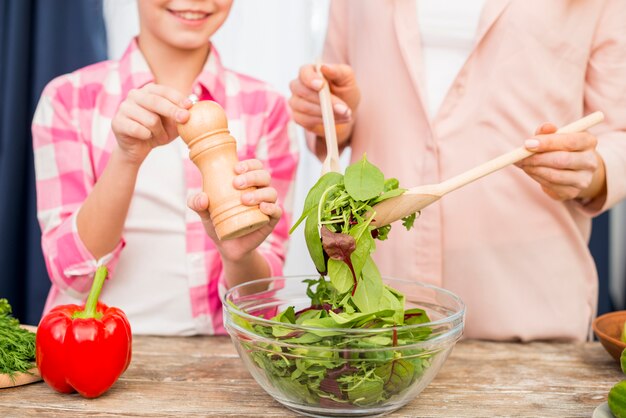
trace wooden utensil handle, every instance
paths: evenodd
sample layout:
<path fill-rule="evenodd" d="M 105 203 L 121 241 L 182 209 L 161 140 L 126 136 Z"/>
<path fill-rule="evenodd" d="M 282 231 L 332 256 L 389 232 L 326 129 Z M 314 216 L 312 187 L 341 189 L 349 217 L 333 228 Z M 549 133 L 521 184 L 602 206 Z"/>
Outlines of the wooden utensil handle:
<path fill-rule="evenodd" d="M 336 133 L 336 128 L 332 103 L 330 88 L 321 71 L 321 62 L 317 61 L 316 66 L 316 70 L 325 82 L 322 88 L 319 92 L 320 104 L 322 112 L 322 116 L 324 129 L 327 152 L 327 157 L 330 161 L 330 169 L 333 171 L 339 171 L 339 157 Z"/>
<path fill-rule="evenodd" d="M 524 147 L 520 147 L 473 168 L 465 172 L 440 183 L 440 194 L 442 195 L 457 189 L 465 185 L 514 163 L 515 163 L 534 154 L 534 152 L 528 150 Z M 603 112 L 595 112 L 584 117 L 557 130 L 556 133 L 571 133 L 582 132 L 603 121 L 604 117 Z"/>

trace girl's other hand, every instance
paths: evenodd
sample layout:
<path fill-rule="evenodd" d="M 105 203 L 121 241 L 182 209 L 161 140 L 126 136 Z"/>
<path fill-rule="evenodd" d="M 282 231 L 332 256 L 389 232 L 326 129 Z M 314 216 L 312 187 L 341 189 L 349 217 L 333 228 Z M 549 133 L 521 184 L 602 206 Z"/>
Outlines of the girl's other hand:
<path fill-rule="evenodd" d="M 298 78 L 290 82 L 291 95 L 289 102 L 295 122 L 320 137 L 324 137 L 322 114 L 319 97 L 319 92 L 324 86 L 324 77 L 328 81 L 331 94 L 335 121 L 337 125 L 337 138 L 339 145 L 343 145 L 350 137 L 353 118 L 360 100 L 360 92 L 352 68 L 343 64 L 325 64 L 321 66 L 321 71 L 324 76 L 323 79 L 316 71 L 314 65 L 309 64 L 301 67 Z"/>
<path fill-rule="evenodd" d="M 203 192 L 189 198 L 188 206 L 199 214 L 207 233 L 215 243 L 220 253 L 225 260 L 233 262 L 238 262 L 244 259 L 254 251 L 270 234 L 280 219 L 282 211 L 277 202 L 277 191 L 270 184 L 271 177 L 268 171 L 264 170 L 261 161 L 254 159 L 240 161 L 235 167 L 236 176 L 233 181 L 233 186 L 240 191 L 255 186 L 256 190 L 242 193 L 241 198 L 242 204 L 250 206 L 259 205 L 260 210 L 270 217 L 270 222 L 261 228 L 244 236 L 224 241 L 218 239 L 208 211 L 210 197 Z"/>
<path fill-rule="evenodd" d="M 186 122 L 189 118 L 189 109 L 192 104 L 189 99 L 171 87 L 150 83 L 139 89 L 134 89 L 130 91 L 127 97 L 120 105 L 117 112 L 112 121 L 112 128 L 120 149 L 130 162 L 141 164 L 152 148 L 169 143 L 178 136 L 176 124 Z"/>
<path fill-rule="evenodd" d="M 554 125 L 547 123 L 538 128 L 535 137 L 526 141 L 525 145 L 527 149 L 537 153 L 516 164 L 540 184 L 545 193 L 556 200 L 585 199 L 593 199 L 606 192 L 606 180 L 603 160 L 596 150 L 597 140 L 594 136 L 587 132 L 560 134 L 555 133 L 557 129 Z"/>

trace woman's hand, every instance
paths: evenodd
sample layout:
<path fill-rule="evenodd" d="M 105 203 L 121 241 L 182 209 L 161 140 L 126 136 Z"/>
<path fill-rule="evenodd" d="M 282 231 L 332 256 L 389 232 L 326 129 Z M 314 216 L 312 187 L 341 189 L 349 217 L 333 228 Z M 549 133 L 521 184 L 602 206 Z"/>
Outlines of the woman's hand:
<path fill-rule="evenodd" d="M 534 179 L 541 184 L 543 190 L 551 197 L 557 200 L 584 199 L 593 199 L 606 192 L 606 180 L 603 160 L 596 150 L 597 140 L 594 136 L 587 132 L 562 134 L 555 134 L 557 128 L 551 124 L 544 124 L 538 128 L 534 138 L 526 140 L 525 145 L 527 149 L 537 153 L 516 164 Z"/>
<path fill-rule="evenodd" d="M 190 100 L 174 89 L 170 87 L 150 83 L 139 89 L 132 89 L 119 107 L 117 112 L 112 121 L 112 128 L 122 153 L 130 162 L 141 164 L 152 148 L 169 143 L 178 136 L 176 123 L 185 123 L 189 118 L 189 109 L 192 104 Z"/>
<path fill-rule="evenodd" d="M 328 81 L 331 93 L 335 120 L 337 127 L 337 139 L 340 146 L 344 144 L 350 136 L 353 122 L 353 116 L 358 106 L 360 99 L 360 91 L 351 67 L 343 64 L 321 65 L 321 71 L 324 76 L 323 78 L 316 72 L 315 66 L 310 64 L 301 67 L 298 78 L 290 83 L 291 96 L 289 102 L 295 122 L 307 130 L 314 132 L 319 137 L 324 137 L 322 114 L 319 97 L 319 92 L 324 84 L 324 77 Z"/>
<path fill-rule="evenodd" d="M 220 253 L 225 260 L 231 262 L 240 262 L 248 256 L 262 243 L 273 230 L 282 215 L 282 209 L 276 204 L 277 198 L 277 191 L 270 184 L 270 175 L 268 171 L 264 170 L 261 161 L 254 159 L 238 162 L 235 168 L 236 176 L 233 181 L 233 185 L 236 189 L 241 190 L 251 187 L 257 187 L 256 191 L 244 192 L 241 196 L 242 204 L 250 206 L 259 205 L 260 210 L 270 217 L 270 222 L 259 229 L 239 238 L 223 241 L 218 239 L 208 211 L 209 197 L 203 192 L 189 198 L 188 206 L 199 214 L 207 233 L 215 243 Z"/>

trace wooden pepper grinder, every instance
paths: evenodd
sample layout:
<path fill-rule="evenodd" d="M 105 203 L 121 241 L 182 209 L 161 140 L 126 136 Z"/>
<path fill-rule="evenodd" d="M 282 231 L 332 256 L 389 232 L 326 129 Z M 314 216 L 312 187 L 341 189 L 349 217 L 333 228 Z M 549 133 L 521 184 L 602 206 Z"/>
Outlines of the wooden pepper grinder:
<path fill-rule="evenodd" d="M 247 206 L 241 203 L 241 196 L 243 192 L 256 190 L 252 187 L 242 190 L 234 189 L 233 180 L 235 176 L 234 168 L 238 161 L 236 150 L 236 142 L 228 130 L 228 122 L 224 111 L 220 105 L 212 101 L 200 101 L 191 106 L 189 120 L 184 124 L 178 124 L 178 132 L 189 148 L 189 157 L 199 169 L 202 175 L 203 185 L 203 191 L 209 196 L 209 212 L 219 240 L 227 240 L 245 235 L 258 229 L 269 222 L 269 217 L 260 211 L 259 206 Z"/>

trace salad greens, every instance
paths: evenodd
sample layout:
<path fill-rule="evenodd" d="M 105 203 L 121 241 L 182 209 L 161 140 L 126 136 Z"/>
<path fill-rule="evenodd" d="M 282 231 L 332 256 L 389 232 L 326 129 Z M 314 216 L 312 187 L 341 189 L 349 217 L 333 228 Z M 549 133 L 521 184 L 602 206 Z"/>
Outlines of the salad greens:
<path fill-rule="evenodd" d="M 342 407 L 367 406 L 383 402 L 407 389 L 429 367 L 432 355 L 406 346 L 429 337 L 432 331 L 430 327 L 403 327 L 431 322 L 423 309 L 404 309 L 406 299 L 402 293 L 384 284 L 372 256 L 376 247 L 375 240 L 385 240 L 392 226 L 375 227 L 371 224 L 375 216 L 373 205 L 404 192 L 396 179 L 385 179 L 383 173 L 364 157 L 346 169 L 345 176 L 335 172 L 326 173 L 307 194 L 302 215 L 292 228 L 291 233 L 304 221 L 307 248 L 321 277 L 306 280 L 311 305 L 298 311 L 292 306 L 274 316 L 272 320 L 285 324 L 270 326 L 254 323 L 237 316 L 235 322 L 258 335 L 277 342 L 263 345 L 244 342 L 254 361 L 276 388 L 301 402 L 313 405 Z M 408 230 L 413 226 L 416 214 L 402 220 Z M 366 331 L 373 328 L 390 330 L 373 333 Z"/>

